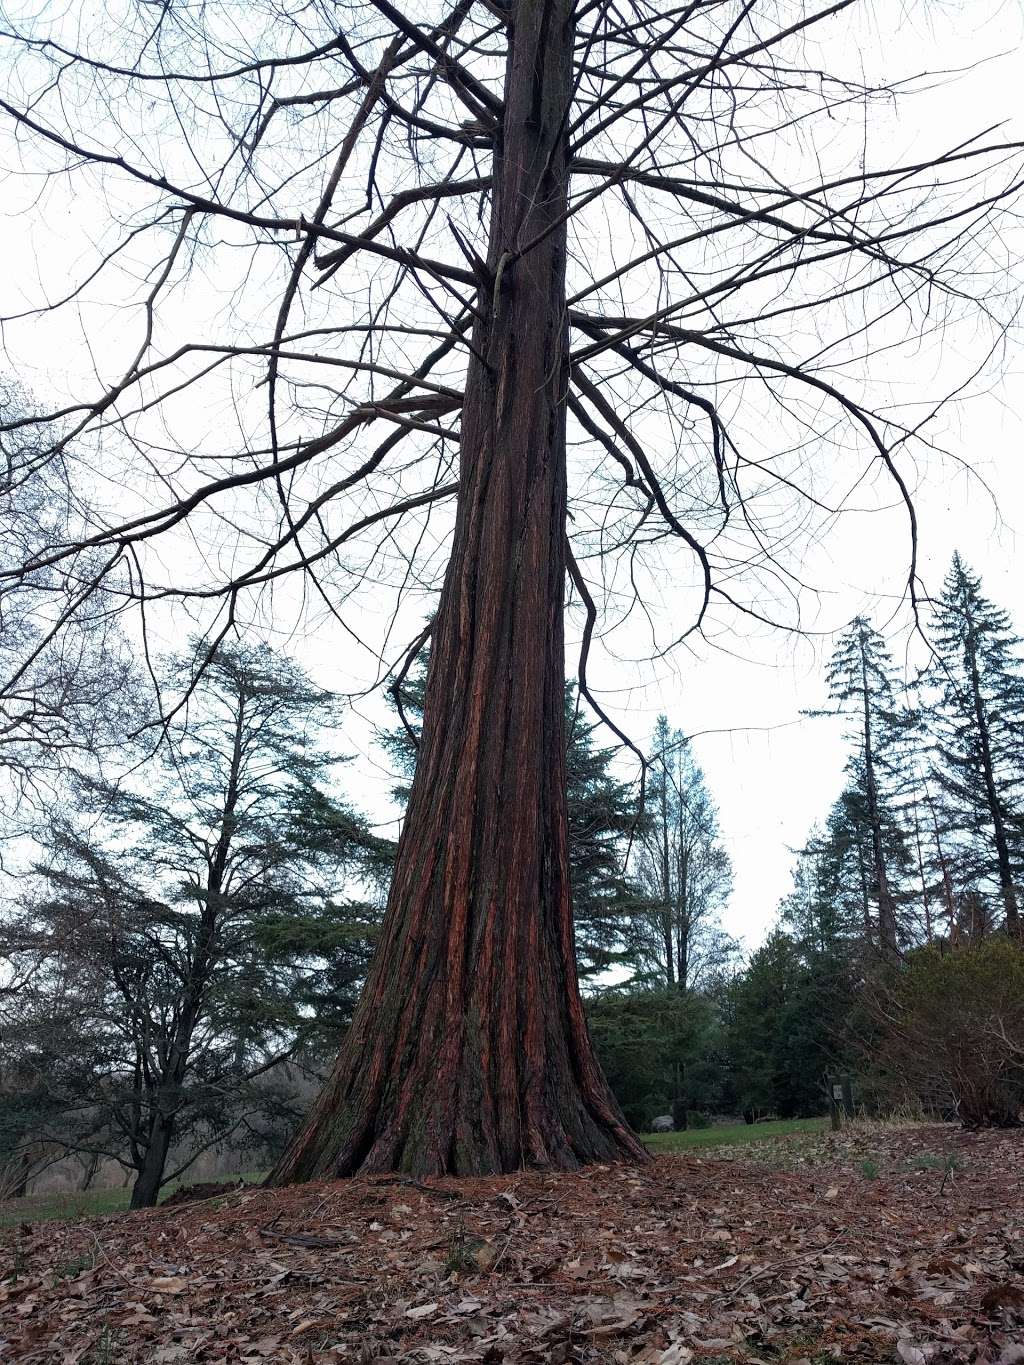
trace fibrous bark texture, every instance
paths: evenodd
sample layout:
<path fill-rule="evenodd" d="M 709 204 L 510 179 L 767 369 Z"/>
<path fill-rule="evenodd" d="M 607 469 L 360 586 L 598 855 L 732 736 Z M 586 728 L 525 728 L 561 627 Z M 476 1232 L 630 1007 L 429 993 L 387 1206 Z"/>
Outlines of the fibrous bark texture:
<path fill-rule="evenodd" d="M 565 521 L 565 397 L 569 367 L 565 290 L 568 107 L 571 93 L 572 11 L 570 0 L 518 0 L 512 8 L 503 118 L 496 134 L 488 284 L 481 289 L 463 409 L 460 486 L 453 550 L 434 624 L 419 757 L 378 953 L 335 1070 L 305 1124 L 270 1178 L 276 1182 L 394 1169 L 420 1174 L 500 1173 L 526 1166 L 570 1168 L 590 1160 L 642 1159 L 645 1150 L 626 1125 L 592 1052 L 576 980 L 568 867 L 563 733 Z"/>

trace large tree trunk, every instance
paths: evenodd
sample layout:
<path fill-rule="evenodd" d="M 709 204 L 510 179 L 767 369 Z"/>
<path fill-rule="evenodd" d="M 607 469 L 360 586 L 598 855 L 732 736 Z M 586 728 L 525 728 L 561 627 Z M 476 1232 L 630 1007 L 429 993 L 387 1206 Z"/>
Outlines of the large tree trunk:
<path fill-rule="evenodd" d="M 336 1067 L 304 1126 L 271 1175 L 272 1183 L 394 1169 L 420 1174 L 505 1172 L 528 1166 L 571 1168 L 589 1160 L 640 1159 L 646 1154 L 622 1117 L 592 1052 L 576 980 L 568 867 L 564 758 L 565 393 L 568 381 L 568 342 L 564 287 L 567 194 L 566 119 L 571 87 L 571 0 L 518 0 L 512 9 L 503 129 L 497 134 L 488 262 L 495 281 L 478 295 L 485 316 L 476 325 L 463 408 L 460 487 L 453 549 L 433 630 L 420 751 L 378 952 Z"/>

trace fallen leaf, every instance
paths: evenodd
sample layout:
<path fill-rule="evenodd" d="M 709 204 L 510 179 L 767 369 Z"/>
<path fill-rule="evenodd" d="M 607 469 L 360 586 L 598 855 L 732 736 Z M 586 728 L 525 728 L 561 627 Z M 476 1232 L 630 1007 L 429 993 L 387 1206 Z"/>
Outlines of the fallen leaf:
<path fill-rule="evenodd" d="M 927 1365 L 927 1355 L 923 1350 L 909 1342 L 901 1340 L 897 1344 L 897 1352 L 905 1365 Z"/>
<path fill-rule="evenodd" d="M 434 1314 L 438 1308 L 438 1303 L 432 1302 L 415 1307 L 406 1311 L 405 1316 L 411 1319 L 424 1319 Z"/>
<path fill-rule="evenodd" d="M 984 1294 L 981 1300 L 981 1308 L 987 1313 L 998 1312 L 1009 1309 L 1019 1309 L 1024 1308 L 1024 1289 L 1017 1285 L 1008 1282 L 993 1286 Z"/>
<path fill-rule="evenodd" d="M 147 1287 L 160 1293 L 173 1294 L 181 1293 L 189 1288 L 189 1280 L 179 1276 L 160 1276 L 149 1279 Z"/>

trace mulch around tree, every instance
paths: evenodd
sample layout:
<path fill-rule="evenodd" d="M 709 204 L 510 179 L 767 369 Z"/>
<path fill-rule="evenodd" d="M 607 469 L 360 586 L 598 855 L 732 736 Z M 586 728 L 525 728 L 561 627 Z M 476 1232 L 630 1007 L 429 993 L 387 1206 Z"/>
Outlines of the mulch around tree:
<path fill-rule="evenodd" d="M 695 1157 L 660 1156 L 644 1169 L 593 1167 L 579 1173 L 422 1182 L 365 1178 L 272 1191 L 249 1188 L 171 1208 L 7 1229 L 0 1240 L 0 1361 L 98 1365 L 186 1362 L 506 1362 L 613 1362 L 625 1365 L 685 1365 L 689 1362 L 892 1362 L 896 1365 L 1024 1365 L 1024 1135 L 914 1127 L 778 1141 Z"/>

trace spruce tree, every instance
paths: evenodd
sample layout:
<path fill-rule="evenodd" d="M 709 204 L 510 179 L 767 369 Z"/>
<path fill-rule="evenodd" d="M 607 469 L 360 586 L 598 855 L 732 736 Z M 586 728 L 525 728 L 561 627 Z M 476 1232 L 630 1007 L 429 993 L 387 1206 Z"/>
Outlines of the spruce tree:
<path fill-rule="evenodd" d="M 960 894 L 969 899 L 996 890 L 1009 933 L 1019 937 L 1021 888 L 1024 871 L 1024 660 L 1008 614 L 983 595 L 980 580 L 956 553 L 934 609 L 934 657 L 922 680 L 929 698 L 928 721 L 932 739 L 940 837 L 952 845 L 963 882 Z"/>
<path fill-rule="evenodd" d="M 828 692 L 838 711 L 849 718 L 848 736 L 853 750 L 847 768 L 849 783 L 836 814 L 847 824 L 851 850 L 857 855 L 866 921 L 868 907 L 874 905 L 878 947 L 887 959 L 896 956 L 900 937 L 898 909 L 903 869 L 909 865 L 909 854 L 898 822 L 897 805 L 908 789 L 908 749 L 914 719 L 901 697 L 901 687 L 884 639 L 865 616 L 857 616 L 837 645 L 827 671 Z M 866 835 L 866 841 L 858 837 L 860 830 Z"/>
<path fill-rule="evenodd" d="M 853 818 L 854 792 L 848 787 L 833 806 L 824 828 L 816 825 L 796 859 L 793 890 L 780 904 L 780 921 L 790 935 L 810 954 L 837 955 L 870 938 L 871 921 L 867 887 L 863 873 L 867 843 L 864 825 Z"/>

